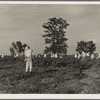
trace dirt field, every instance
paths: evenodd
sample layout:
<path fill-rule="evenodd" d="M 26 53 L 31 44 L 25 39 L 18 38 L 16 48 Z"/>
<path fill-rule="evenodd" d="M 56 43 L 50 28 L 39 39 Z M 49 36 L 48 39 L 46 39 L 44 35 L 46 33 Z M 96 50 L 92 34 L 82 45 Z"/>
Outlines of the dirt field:
<path fill-rule="evenodd" d="M 5 59 L 0 59 L 0 93 L 15 93 L 13 94 L 27 93 L 34 94 L 41 93 L 50 94 L 48 93 L 61 94 L 92 94 L 100 93 L 100 67 L 100 59 L 96 60 L 91 60 L 89 59 L 84 61 L 80 61 L 76 59 L 71 56 L 60 59 L 45 59 L 39 58 L 34 60 L 33 70 L 31 74 L 26 74 L 25 71 L 25 63 L 23 59 L 8 57 L 3 58 Z M 83 70 L 82 71 L 83 74 L 79 73 L 82 72 L 79 70 Z"/>

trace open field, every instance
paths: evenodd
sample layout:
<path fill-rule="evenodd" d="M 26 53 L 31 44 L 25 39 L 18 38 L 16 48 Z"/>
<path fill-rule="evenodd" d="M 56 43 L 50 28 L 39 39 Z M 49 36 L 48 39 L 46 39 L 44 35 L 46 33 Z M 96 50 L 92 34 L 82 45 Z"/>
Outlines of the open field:
<path fill-rule="evenodd" d="M 40 93 L 51 93 L 62 94 L 60 93 L 67 94 L 79 94 L 84 93 L 88 94 L 93 93 L 100 93 L 100 59 L 96 60 L 95 59 L 93 60 L 87 59 L 83 61 L 76 59 L 72 56 L 68 56 L 61 59 L 59 58 L 55 59 L 45 58 L 38 58 L 34 60 L 33 69 L 32 73 L 30 74 L 25 74 L 25 62 L 23 58 L 20 58 L 6 57 L 2 59 L 0 59 L 0 93 L 18 93 L 16 94 L 23 93 L 33 93 L 31 94 Z M 82 74 L 81 72 L 82 69 Z"/>

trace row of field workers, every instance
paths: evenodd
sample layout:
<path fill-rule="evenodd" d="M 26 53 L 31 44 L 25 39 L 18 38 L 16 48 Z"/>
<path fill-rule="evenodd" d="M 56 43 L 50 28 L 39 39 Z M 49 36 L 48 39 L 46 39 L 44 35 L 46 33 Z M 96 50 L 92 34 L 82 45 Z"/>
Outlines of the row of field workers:
<path fill-rule="evenodd" d="M 99 59 L 100 58 L 100 54 L 99 53 L 95 53 L 91 54 L 89 52 L 85 53 L 83 50 L 82 53 L 76 53 L 74 57 L 79 59 L 82 58 L 90 57 L 92 59 Z"/>

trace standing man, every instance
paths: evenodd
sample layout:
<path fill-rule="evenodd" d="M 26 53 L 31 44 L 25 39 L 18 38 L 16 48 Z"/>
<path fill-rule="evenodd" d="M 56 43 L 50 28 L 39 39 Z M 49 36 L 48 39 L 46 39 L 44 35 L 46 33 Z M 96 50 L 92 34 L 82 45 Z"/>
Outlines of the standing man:
<path fill-rule="evenodd" d="M 25 55 L 26 67 L 26 73 L 31 72 L 32 72 L 32 64 L 33 54 L 33 50 L 31 50 L 29 46 L 26 46 L 25 49 Z"/>

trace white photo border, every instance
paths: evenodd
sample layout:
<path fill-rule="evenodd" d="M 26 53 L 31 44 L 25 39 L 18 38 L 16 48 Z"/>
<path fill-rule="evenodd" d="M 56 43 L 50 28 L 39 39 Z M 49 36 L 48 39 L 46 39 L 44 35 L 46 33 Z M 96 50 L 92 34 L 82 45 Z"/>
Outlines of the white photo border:
<path fill-rule="evenodd" d="M 8 99 L 6 100 L 11 99 L 28 99 L 26 100 L 31 99 L 44 99 L 42 100 L 47 99 L 45 100 L 50 99 L 48 100 L 53 99 L 62 99 L 60 100 L 65 99 L 69 99 L 67 100 L 72 99 L 83 99 L 81 100 L 86 99 L 84 100 L 89 99 L 93 99 L 91 100 L 96 99 L 100 99 L 100 94 L 0 94 L 0 99 Z M 64 5 L 62 4 L 66 5 L 64 4 L 71 5 L 100 5 L 100 1 L 0 1 L 0 5 L 3 4 L 51 4 L 56 5 L 54 4 L 62 5 L 60 4 Z"/>

